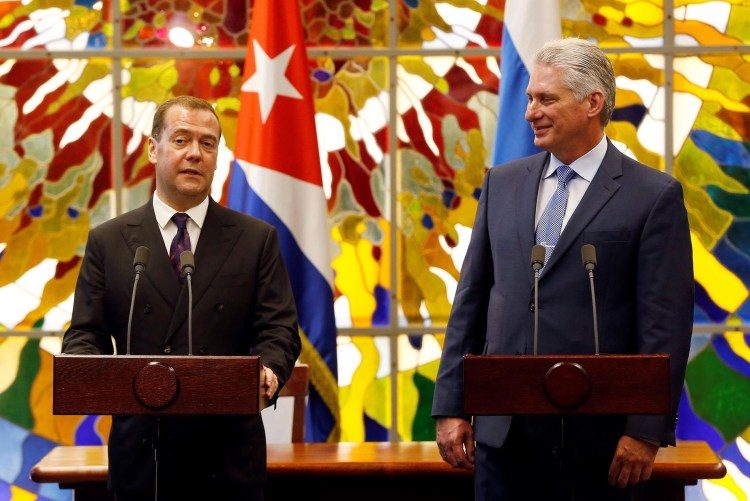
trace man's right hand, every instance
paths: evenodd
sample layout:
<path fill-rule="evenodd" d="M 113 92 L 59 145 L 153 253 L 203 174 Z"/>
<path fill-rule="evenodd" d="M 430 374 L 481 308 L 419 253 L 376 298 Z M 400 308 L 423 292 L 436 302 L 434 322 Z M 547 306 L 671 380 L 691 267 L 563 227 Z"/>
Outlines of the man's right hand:
<path fill-rule="evenodd" d="M 437 444 L 442 458 L 449 464 L 455 468 L 461 468 L 469 470 L 473 470 L 474 466 L 474 457 L 475 447 L 472 426 L 468 421 L 462 418 L 452 417 L 438 418 L 436 426 Z"/>

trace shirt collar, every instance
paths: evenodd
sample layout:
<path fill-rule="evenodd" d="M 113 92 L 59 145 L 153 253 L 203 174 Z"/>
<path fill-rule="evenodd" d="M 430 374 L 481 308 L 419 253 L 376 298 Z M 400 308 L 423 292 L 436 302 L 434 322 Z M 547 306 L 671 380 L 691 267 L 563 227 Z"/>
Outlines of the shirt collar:
<path fill-rule="evenodd" d="M 153 202 L 154 211 L 157 222 L 162 229 L 164 229 L 171 219 L 174 214 L 181 211 L 177 211 L 160 199 L 156 191 L 154 191 Z M 206 216 L 209 203 L 209 197 L 207 196 L 201 203 L 185 211 L 184 211 L 195 224 L 200 228 L 202 228 Z"/>
<path fill-rule="evenodd" d="M 607 141 L 604 134 L 599 143 L 588 152 L 570 164 L 569 167 L 580 177 L 589 182 L 593 179 L 606 154 L 607 148 Z M 551 154 L 549 164 L 543 178 L 548 178 L 554 174 L 558 166 L 563 165 L 563 162 Z"/>

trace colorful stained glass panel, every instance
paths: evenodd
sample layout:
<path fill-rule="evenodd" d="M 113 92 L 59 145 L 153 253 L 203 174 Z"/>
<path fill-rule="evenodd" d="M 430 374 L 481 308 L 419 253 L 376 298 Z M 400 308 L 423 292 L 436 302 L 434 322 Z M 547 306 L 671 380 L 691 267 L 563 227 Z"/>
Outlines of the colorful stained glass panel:
<path fill-rule="evenodd" d="M 0 62 L 0 99 L 2 103 L 0 149 L 0 296 L 5 298 L 15 307 L 0 309 L 0 324 L 6 329 L 44 328 L 53 330 L 63 328 L 69 317 L 73 292 L 88 231 L 91 226 L 111 217 L 113 212 L 110 125 L 112 110 L 111 94 L 112 86 L 110 62 L 106 59 L 7 60 Z"/>
<path fill-rule="evenodd" d="M 498 64 L 496 58 L 425 57 L 399 57 L 398 117 L 397 126 L 399 150 L 400 187 L 398 197 L 400 216 L 400 242 L 398 267 L 400 319 L 405 323 L 442 325 L 446 323 L 477 206 L 482 181 L 492 152 L 497 113 Z"/>
<path fill-rule="evenodd" d="M 244 48 L 247 43 L 249 21 L 252 15 L 252 0 L 248 11 L 247 1 L 225 0 L 217 2 L 205 0 L 184 0 L 167 4 L 143 0 L 129 0 L 124 3 L 122 20 L 123 47 L 171 47 L 197 49 L 234 48 Z M 382 46 L 386 44 L 388 9 L 387 3 L 375 1 L 339 0 L 298 0 L 308 45 L 320 46 L 359 47 L 368 46 Z"/>
<path fill-rule="evenodd" d="M 59 0 L 4 1 L 0 10 L 0 48 L 31 50 L 97 50 L 111 48 L 111 0 L 85 0 L 74 2 Z"/>
<path fill-rule="evenodd" d="M 399 31 L 398 46 L 403 47 L 417 47 L 427 49 L 459 49 L 467 47 L 499 47 L 502 33 L 502 0 L 480 0 L 472 3 L 462 0 L 404 0 L 399 3 Z"/>
<path fill-rule="evenodd" d="M 630 1 L 606 0 L 597 1 L 583 0 L 573 0 L 560 3 L 562 20 L 563 36 L 575 36 L 595 41 L 602 47 L 631 47 L 636 48 L 659 47 L 664 46 L 664 23 L 665 17 L 662 2 L 647 0 Z"/>
<path fill-rule="evenodd" d="M 389 429 L 391 425 L 391 341 L 388 337 L 354 336 L 338 336 L 337 343 L 339 395 L 342 442 L 385 441 L 389 439 Z"/>
<path fill-rule="evenodd" d="M 687 46 L 734 45 L 750 43 L 750 4 L 747 0 L 731 1 L 710 1 L 684 0 L 675 3 L 674 19 L 675 23 L 675 44 Z"/>
<path fill-rule="evenodd" d="M 696 282 L 696 322 L 750 322 L 749 288 L 750 284 L 750 242 L 747 221 L 750 198 L 750 180 L 747 175 L 750 162 L 748 147 L 750 139 L 750 73 L 742 69 L 750 67 L 739 54 L 703 54 L 705 55 L 675 59 L 675 92 L 685 105 L 675 107 L 675 161 L 674 175 L 682 182 L 690 219 L 693 241 Z"/>

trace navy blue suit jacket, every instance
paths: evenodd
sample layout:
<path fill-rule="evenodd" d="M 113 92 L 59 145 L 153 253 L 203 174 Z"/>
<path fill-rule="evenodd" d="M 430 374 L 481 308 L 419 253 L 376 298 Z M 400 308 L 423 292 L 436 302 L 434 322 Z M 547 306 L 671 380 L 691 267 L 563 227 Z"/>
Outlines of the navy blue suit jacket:
<path fill-rule="evenodd" d="M 594 352 L 593 326 L 589 283 L 581 262 L 581 246 L 588 243 L 596 246 L 598 262 L 595 274 L 601 353 L 671 353 L 672 416 L 626 416 L 617 421 L 599 419 L 617 427 L 611 434 L 626 434 L 655 441 L 663 445 L 673 444 L 676 413 L 684 377 L 692 329 L 694 293 L 690 233 L 680 184 L 673 178 L 624 156 L 609 141 L 605 158 L 564 229 L 539 281 L 539 354 L 589 354 Z M 466 354 L 529 354 L 533 352 L 533 273 L 530 264 L 538 186 L 550 156 L 544 152 L 491 169 L 486 175 L 470 242 L 448 324 L 432 409 L 433 416 L 463 416 L 462 356 Z M 475 440 L 499 448 L 507 435 L 511 417 L 500 416 L 475 417 Z"/>

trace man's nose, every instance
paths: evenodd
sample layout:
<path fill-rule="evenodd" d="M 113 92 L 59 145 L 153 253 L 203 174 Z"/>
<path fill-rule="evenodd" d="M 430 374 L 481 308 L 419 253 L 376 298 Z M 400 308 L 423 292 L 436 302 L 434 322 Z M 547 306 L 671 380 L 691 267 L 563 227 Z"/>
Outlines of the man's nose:
<path fill-rule="evenodd" d="M 187 159 L 192 160 L 200 160 L 201 156 L 201 150 L 199 142 L 195 141 L 189 144 L 186 156 Z"/>
<path fill-rule="evenodd" d="M 525 113 L 525 120 L 530 122 L 538 118 L 540 114 L 539 108 L 536 102 L 532 100 L 528 102 Z"/>

